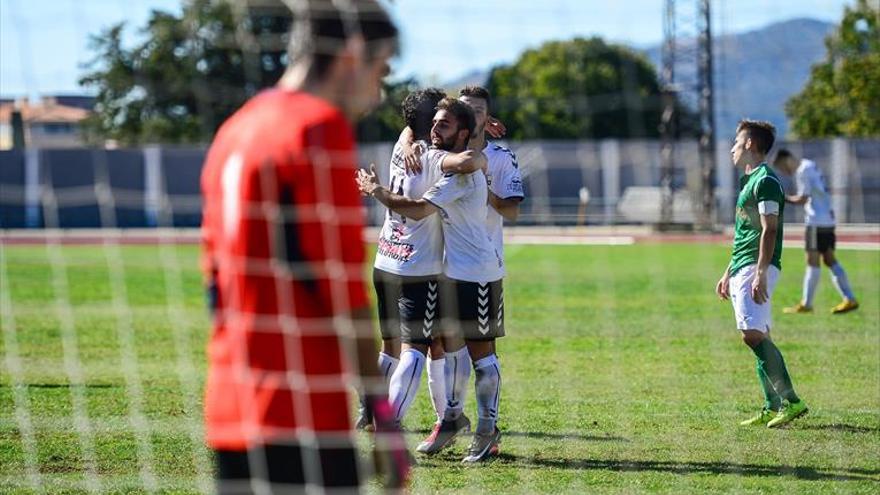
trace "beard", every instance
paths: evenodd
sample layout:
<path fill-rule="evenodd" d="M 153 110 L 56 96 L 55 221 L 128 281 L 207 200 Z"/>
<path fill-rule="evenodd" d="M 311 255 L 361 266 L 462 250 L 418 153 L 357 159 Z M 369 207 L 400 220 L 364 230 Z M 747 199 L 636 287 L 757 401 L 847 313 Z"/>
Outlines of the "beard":
<path fill-rule="evenodd" d="M 448 138 L 446 138 L 438 134 L 432 134 L 432 143 L 435 147 L 444 151 L 449 151 L 453 149 L 455 145 L 456 138 L 454 135 Z"/>

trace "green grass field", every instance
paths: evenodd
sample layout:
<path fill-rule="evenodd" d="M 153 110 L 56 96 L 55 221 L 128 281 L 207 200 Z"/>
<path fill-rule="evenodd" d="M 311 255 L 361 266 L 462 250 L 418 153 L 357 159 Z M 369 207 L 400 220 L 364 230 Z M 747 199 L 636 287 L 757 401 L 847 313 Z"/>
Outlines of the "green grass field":
<path fill-rule="evenodd" d="M 740 343 L 729 304 L 717 301 L 712 289 L 727 261 L 726 247 L 695 245 L 615 247 L 509 246 L 506 288 L 508 336 L 498 343 L 504 383 L 501 407 L 502 455 L 490 464 L 470 469 L 460 466 L 465 441 L 440 457 L 423 460 L 414 472 L 414 493 L 684 493 L 707 492 L 768 493 L 878 493 L 880 482 L 880 253 L 840 251 L 863 307 L 853 314 L 833 317 L 825 310 L 839 301 L 824 271 L 814 315 L 783 316 L 781 306 L 798 301 L 803 270 L 800 250 L 785 250 L 783 275 L 774 298 L 774 336 L 788 362 L 796 388 L 813 411 L 784 430 L 744 429 L 736 424 L 761 406 L 752 353 Z M 0 356 L 0 493 L 80 493 L 90 488 L 117 493 L 140 492 L 143 480 L 154 480 L 160 492 L 187 493 L 210 487 L 210 459 L 201 443 L 201 395 L 208 324 L 201 297 L 196 247 L 66 247 L 53 250 L 39 247 L 4 247 L 0 290 L 3 333 Z M 413 446 L 433 419 L 426 392 L 421 394 L 406 424 Z M 472 390 L 467 414 L 476 417 Z"/>

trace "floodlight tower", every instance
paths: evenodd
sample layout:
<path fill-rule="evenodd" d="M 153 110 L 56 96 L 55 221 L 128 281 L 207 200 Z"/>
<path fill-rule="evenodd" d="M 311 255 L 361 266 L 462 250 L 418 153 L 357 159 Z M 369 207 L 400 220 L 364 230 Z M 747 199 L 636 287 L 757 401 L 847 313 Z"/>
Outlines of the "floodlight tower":
<path fill-rule="evenodd" d="M 683 107 L 696 112 L 696 129 L 692 129 L 698 140 L 698 160 L 700 171 L 700 190 L 696 220 L 697 227 L 704 229 L 712 228 L 714 221 L 714 185 L 715 151 L 713 75 L 713 54 L 711 26 L 710 0 L 665 0 L 664 19 L 664 41 L 662 47 L 661 81 L 664 107 L 661 122 L 661 225 L 668 226 L 673 223 L 673 201 L 675 184 L 674 167 L 676 141 L 692 132 L 689 126 L 682 126 L 681 113 Z"/>

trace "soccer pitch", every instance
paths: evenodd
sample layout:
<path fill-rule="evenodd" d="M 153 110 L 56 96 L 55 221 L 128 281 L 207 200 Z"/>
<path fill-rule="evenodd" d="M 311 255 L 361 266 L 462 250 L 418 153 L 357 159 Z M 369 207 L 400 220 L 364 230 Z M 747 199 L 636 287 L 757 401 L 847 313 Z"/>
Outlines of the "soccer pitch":
<path fill-rule="evenodd" d="M 784 353 L 797 390 L 812 411 L 781 431 L 737 426 L 762 405 L 752 353 L 739 340 L 729 303 L 718 301 L 712 290 L 730 256 L 728 247 L 694 244 L 619 246 L 508 246 L 506 284 L 507 335 L 498 345 L 504 380 L 499 424 L 503 432 L 500 457 L 485 466 L 463 467 L 459 462 L 467 443 L 460 440 L 452 450 L 420 462 L 414 471 L 413 493 L 686 493 L 703 492 L 876 493 L 880 488 L 880 260 L 877 251 L 839 251 L 863 306 L 851 315 L 833 316 L 826 310 L 839 301 L 825 269 L 813 315 L 782 315 L 781 307 L 798 301 L 803 273 L 803 251 L 787 248 L 783 257 L 783 274 L 774 297 L 774 337 Z M 0 358 L 0 493 L 32 493 L 31 483 L 40 482 L 45 493 L 81 493 L 91 488 L 116 493 L 139 492 L 145 478 L 161 491 L 186 494 L 210 486 L 210 459 L 201 443 L 201 400 L 208 322 L 203 303 L 196 247 L 8 247 L 3 248 Z M 424 385 L 405 425 L 412 447 L 426 434 L 434 415 Z M 475 420 L 474 396 L 470 389 L 465 412 Z"/>

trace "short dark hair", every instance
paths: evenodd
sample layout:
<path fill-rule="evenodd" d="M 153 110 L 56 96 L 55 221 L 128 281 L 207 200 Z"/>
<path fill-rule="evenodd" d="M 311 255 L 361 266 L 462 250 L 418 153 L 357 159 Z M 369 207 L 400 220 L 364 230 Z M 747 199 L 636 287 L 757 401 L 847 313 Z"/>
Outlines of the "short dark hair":
<path fill-rule="evenodd" d="M 743 119 L 738 124 L 736 131 L 738 133 L 744 130 L 748 133 L 749 138 L 754 142 L 759 152 L 766 155 L 772 148 L 775 141 L 776 129 L 770 122 L 757 120 Z"/>
<path fill-rule="evenodd" d="M 466 104 L 455 98 L 446 97 L 439 102 L 436 109 L 438 110 L 444 110 L 450 113 L 456 118 L 458 126 L 458 130 L 467 129 L 472 136 L 476 126 L 476 121 L 473 110 Z"/>
<path fill-rule="evenodd" d="M 447 96 L 443 90 L 436 88 L 428 88 L 414 91 L 413 91 L 406 96 L 401 105 L 402 115 L 406 125 L 411 128 L 416 139 L 421 139 L 427 137 L 430 133 L 432 125 L 432 120 L 438 103 Z"/>
<path fill-rule="evenodd" d="M 794 156 L 789 150 L 785 148 L 782 148 L 777 151 L 776 156 L 774 161 L 778 161 L 789 157 L 793 158 Z"/>
<path fill-rule="evenodd" d="M 374 60 L 380 48 L 389 45 L 395 53 L 399 50 L 398 30 L 383 7 L 376 0 L 360 0 L 346 2 L 348 9 L 339 8 L 333 0 L 303 0 L 288 3 L 293 11 L 293 19 L 288 47 L 288 63 L 292 65 L 300 60 L 311 59 L 311 74 L 319 79 L 324 77 L 341 49 L 343 49 L 348 39 L 357 34 L 364 38 L 367 57 Z"/>
<path fill-rule="evenodd" d="M 487 110 L 491 109 L 491 97 L 489 91 L 483 87 L 474 85 L 468 85 L 459 90 L 459 97 L 465 96 L 484 99 L 487 104 Z"/>

